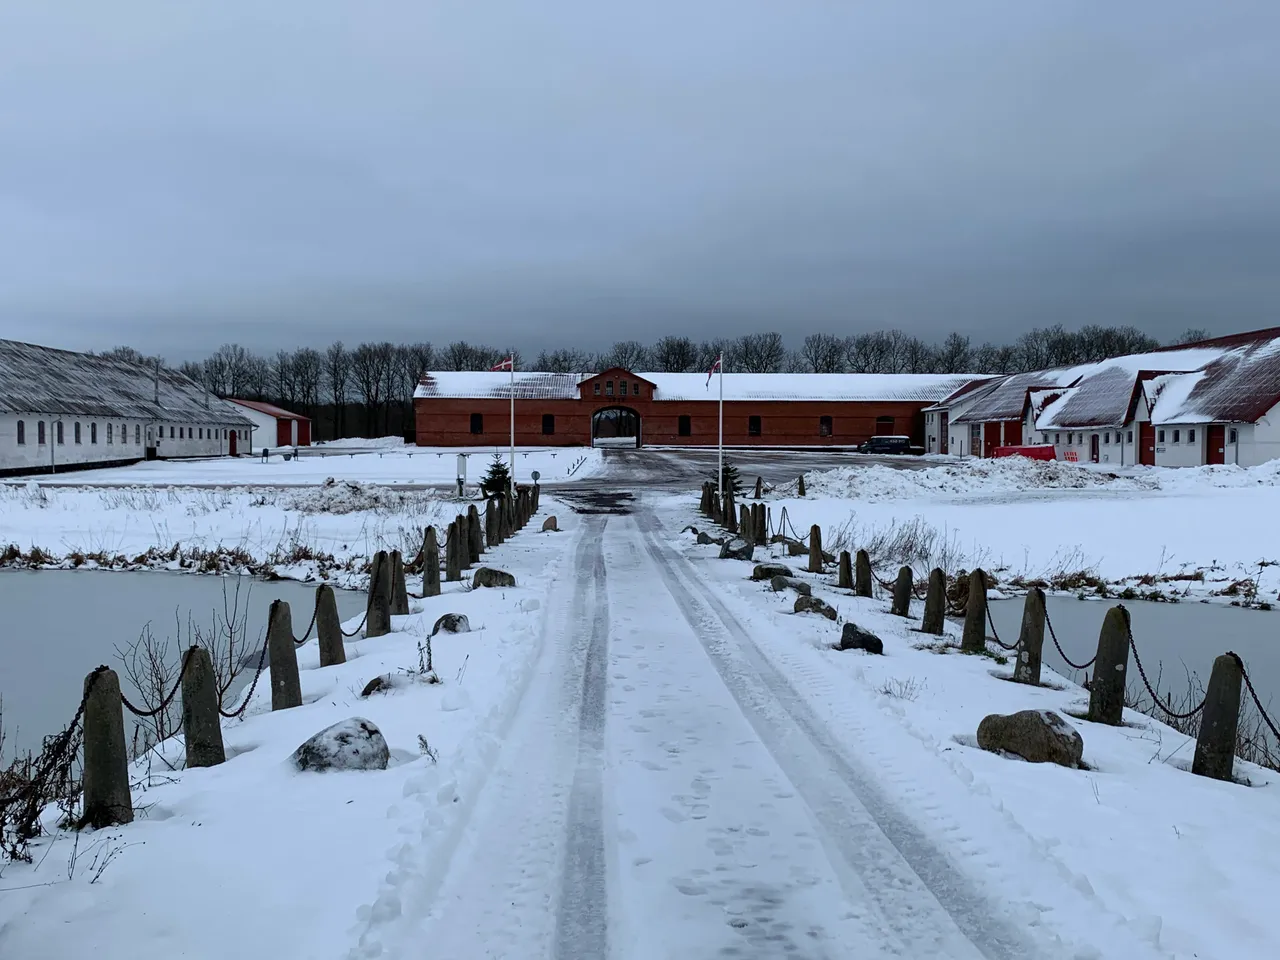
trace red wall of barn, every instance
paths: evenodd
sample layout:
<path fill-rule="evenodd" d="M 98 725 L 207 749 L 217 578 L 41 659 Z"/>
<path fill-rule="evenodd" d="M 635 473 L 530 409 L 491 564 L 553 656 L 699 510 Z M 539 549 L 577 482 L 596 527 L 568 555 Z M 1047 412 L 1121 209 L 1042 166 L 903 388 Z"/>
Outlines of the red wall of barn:
<path fill-rule="evenodd" d="M 292 445 L 292 421 L 285 418 L 276 418 L 276 425 L 277 427 L 276 440 L 276 446 L 288 446 Z"/>
<path fill-rule="evenodd" d="M 311 420 L 298 420 L 298 446 L 309 446 L 311 442 Z"/>
<path fill-rule="evenodd" d="M 737 446 L 754 445 L 849 445 L 862 442 L 878 432 L 911 436 L 916 443 L 922 443 L 924 431 L 923 403 L 901 402 L 726 401 L 724 408 L 725 443 Z M 718 408 L 716 401 L 655 401 L 634 397 L 588 400 L 517 400 L 515 420 L 517 445 L 588 445 L 591 440 L 591 418 L 596 411 L 621 406 L 639 413 L 643 445 L 716 445 Z M 503 446 L 509 441 L 509 401 L 502 399 L 415 398 L 416 441 L 419 446 Z M 470 417 L 475 412 L 483 415 L 483 434 L 470 432 Z M 543 414 L 555 416 L 555 434 L 542 434 Z M 753 436 L 748 433 L 748 417 L 761 417 L 761 435 Z M 832 436 L 819 436 L 821 416 L 832 417 Z M 691 435 L 678 435 L 679 416 L 691 417 Z M 893 417 L 893 429 L 877 430 L 877 418 Z"/>

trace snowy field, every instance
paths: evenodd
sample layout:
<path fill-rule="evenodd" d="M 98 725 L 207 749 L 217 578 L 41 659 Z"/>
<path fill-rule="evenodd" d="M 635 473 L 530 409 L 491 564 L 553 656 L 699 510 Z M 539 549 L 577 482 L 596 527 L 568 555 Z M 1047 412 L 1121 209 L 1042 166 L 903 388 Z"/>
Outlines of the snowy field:
<path fill-rule="evenodd" d="M 643 497 L 632 516 L 574 515 L 544 495 L 566 532 L 540 535 L 538 520 L 486 560 L 517 575 L 517 589 L 467 591 L 453 586 L 395 622 L 392 636 L 348 643 L 348 665 L 318 670 L 314 643 L 302 648 L 304 707 L 270 714 L 265 677 L 246 720 L 225 725 L 230 761 L 213 769 L 156 773 L 135 765 L 137 821 L 129 827 L 41 841 L 34 866 L 8 865 L 0 877 L 0 956 L 118 960 L 320 957 L 434 957 L 606 957 L 634 960 L 681 956 L 1045 960 L 1261 960 L 1274 956 L 1280 920 L 1270 905 L 1280 833 L 1280 777 L 1240 762 L 1235 785 L 1190 776 L 1187 738 L 1139 714 L 1117 729 L 1069 719 L 1084 737 L 1086 771 L 1026 763 L 977 750 L 972 738 L 983 715 L 1032 708 L 1078 711 L 1084 691 L 1014 686 L 997 660 L 921 649 L 912 623 L 888 616 L 882 603 L 836 592 L 829 577 L 796 573 L 842 615 L 883 637 L 885 657 L 833 650 L 841 625 L 791 611 L 791 598 L 750 580 L 751 564 L 719 560 L 687 532 L 693 497 Z M 295 773 L 287 757 L 310 734 L 351 715 L 370 719 L 386 734 L 393 756 L 386 772 Z M 467 613 L 475 633 L 435 639 L 436 685 L 419 676 L 419 643 L 445 611 Z M 358 698 L 365 681 L 391 672 L 391 693 Z"/>
<path fill-rule="evenodd" d="M 65 485 L 158 486 L 209 485 L 230 486 L 301 486 L 318 484 L 329 478 L 390 485 L 447 485 L 456 482 L 457 455 L 467 454 L 467 482 L 474 484 L 483 476 L 495 452 L 507 460 L 508 448 L 428 448 L 389 443 L 384 440 L 348 440 L 303 449 L 300 458 L 287 462 L 275 451 L 265 463 L 258 457 L 220 458 L 183 461 L 149 461 L 127 466 L 72 472 L 55 476 L 32 474 L 40 482 Z M 539 471 L 542 483 L 563 482 L 595 476 L 602 468 L 602 451 L 590 448 L 518 448 L 516 452 L 516 481 L 530 483 L 532 471 Z"/>
<path fill-rule="evenodd" d="M 1247 469 L 1230 466 L 1183 469 L 1129 468 L 1121 472 L 1068 463 L 1008 458 L 997 460 L 968 460 L 910 472 L 874 466 L 807 473 L 805 498 L 797 497 L 795 483 L 778 487 L 769 497 L 775 530 L 785 508 L 789 524 L 804 535 L 815 522 L 823 528 L 825 546 L 878 551 L 884 564 L 910 563 L 923 576 L 935 564 L 950 570 L 983 565 L 1002 579 L 1072 584 L 1084 578 L 1101 578 L 1118 594 L 1127 587 L 1138 594 L 1233 602 L 1256 584 L 1258 602 L 1275 603 L 1280 585 L 1280 534 L 1280 462 Z"/>

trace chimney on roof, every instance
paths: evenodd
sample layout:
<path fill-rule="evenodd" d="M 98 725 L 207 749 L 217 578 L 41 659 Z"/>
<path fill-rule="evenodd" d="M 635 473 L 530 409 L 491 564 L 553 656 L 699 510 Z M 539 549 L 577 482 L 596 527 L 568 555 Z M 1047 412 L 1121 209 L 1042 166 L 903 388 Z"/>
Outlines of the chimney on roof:
<path fill-rule="evenodd" d="M 158 408 L 160 402 L 159 393 L 159 375 L 161 363 L 161 359 L 157 357 L 154 362 L 154 402 Z"/>

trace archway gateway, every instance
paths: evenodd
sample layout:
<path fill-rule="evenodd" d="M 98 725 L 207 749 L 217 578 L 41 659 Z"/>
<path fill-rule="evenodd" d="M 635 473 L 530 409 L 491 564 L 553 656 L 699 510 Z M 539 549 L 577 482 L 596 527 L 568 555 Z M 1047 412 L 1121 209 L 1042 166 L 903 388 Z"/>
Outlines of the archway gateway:
<path fill-rule="evenodd" d="M 638 412 L 631 408 L 620 406 L 614 406 L 599 409 L 592 414 L 591 433 L 592 447 L 601 446 L 631 448 L 639 448 L 642 444 L 641 418 Z"/>

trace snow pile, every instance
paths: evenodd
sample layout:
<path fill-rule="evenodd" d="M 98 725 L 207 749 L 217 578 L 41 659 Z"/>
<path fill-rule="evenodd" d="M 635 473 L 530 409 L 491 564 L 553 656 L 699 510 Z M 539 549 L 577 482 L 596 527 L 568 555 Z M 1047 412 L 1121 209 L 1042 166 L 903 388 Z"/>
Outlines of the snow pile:
<path fill-rule="evenodd" d="M 403 437 L 397 436 L 386 436 L 388 437 L 368 438 L 352 437 L 326 441 L 317 441 L 314 446 L 334 450 L 349 448 L 364 450 L 369 449 L 382 449 L 387 450 L 398 449 L 407 445 Z"/>
<path fill-rule="evenodd" d="M 1142 475 L 1122 475 L 1064 461 L 1036 461 L 1021 456 L 993 459 L 974 459 L 923 469 L 901 469 L 878 465 L 842 467 L 805 475 L 806 495 L 875 501 L 1049 490 L 1075 490 L 1098 489 L 1133 491 L 1158 489 L 1159 483 L 1155 478 Z"/>
<path fill-rule="evenodd" d="M 286 509 L 306 514 L 320 513 L 342 515 L 363 511 L 386 512 L 401 510 L 409 500 L 421 499 L 422 495 L 409 493 L 389 487 L 350 480 L 338 481 L 329 477 L 318 488 L 287 492 L 280 499 L 278 503 Z"/>

